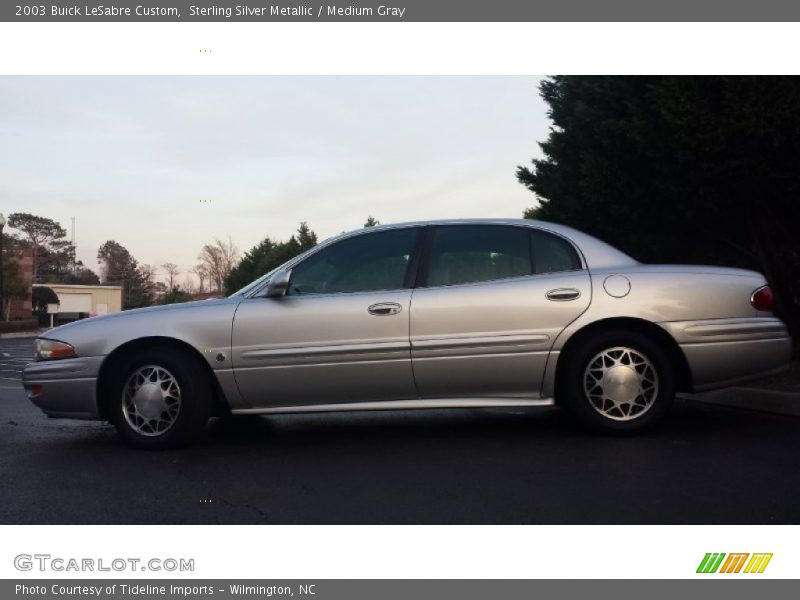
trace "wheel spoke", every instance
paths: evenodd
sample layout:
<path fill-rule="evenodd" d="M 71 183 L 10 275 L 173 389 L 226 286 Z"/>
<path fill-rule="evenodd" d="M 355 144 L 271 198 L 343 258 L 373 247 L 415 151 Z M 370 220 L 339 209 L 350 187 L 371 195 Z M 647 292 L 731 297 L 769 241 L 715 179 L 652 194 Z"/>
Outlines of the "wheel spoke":
<path fill-rule="evenodd" d="M 127 424 L 138 434 L 151 437 L 161 435 L 174 425 L 180 413 L 181 403 L 181 390 L 176 378 L 166 369 L 157 365 L 146 365 L 139 368 L 129 376 L 123 387 L 122 400 L 122 411 Z M 160 412 L 154 415 L 154 409 L 160 406 Z"/>
<path fill-rule="evenodd" d="M 610 419 L 624 421 L 637 418 L 650 409 L 658 395 L 658 375 L 653 364 L 648 357 L 636 349 L 625 347 L 613 347 L 600 352 L 589 361 L 584 374 L 584 392 L 592 407 L 600 414 Z"/>

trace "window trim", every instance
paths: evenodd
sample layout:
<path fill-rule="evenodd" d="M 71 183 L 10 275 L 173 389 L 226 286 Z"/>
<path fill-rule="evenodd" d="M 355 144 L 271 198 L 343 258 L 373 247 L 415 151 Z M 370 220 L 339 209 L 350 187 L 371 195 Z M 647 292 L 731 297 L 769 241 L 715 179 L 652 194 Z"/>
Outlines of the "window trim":
<path fill-rule="evenodd" d="M 460 223 L 456 224 L 433 225 L 428 226 L 424 251 L 419 270 L 416 287 L 427 289 L 452 288 L 461 286 L 476 285 L 492 282 L 517 281 L 528 278 L 545 276 L 564 273 L 575 273 L 587 270 L 586 262 L 582 253 L 572 240 L 556 232 L 533 226 L 512 224 L 494 223 Z M 528 242 L 532 268 L 534 267 L 533 256 L 533 242 L 530 234 L 531 230 L 551 235 L 566 241 L 576 254 L 580 264 L 580 268 L 561 271 L 555 271 L 544 273 L 537 273 L 486 280 L 430 286 L 428 284 L 433 240 L 438 229 L 457 228 L 458 227 L 495 227 L 516 228 L 524 230 L 529 233 Z"/>
<path fill-rule="evenodd" d="M 533 225 L 509 223 L 495 223 L 466 222 L 447 224 L 432 224 L 420 223 L 407 225 L 387 226 L 377 231 L 357 231 L 342 237 L 340 236 L 323 242 L 276 268 L 273 272 L 285 269 L 293 269 L 318 253 L 338 243 L 363 235 L 374 235 L 382 232 L 406 229 L 417 229 L 416 242 L 410 258 L 403 287 L 390 290 L 376 290 L 372 292 L 334 292 L 323 294 L 309 294 L 296 296 L 292 298 L 314 298 L 336 296 L 346 294 L 356 294 L 382 292 L 388 293 L 420 288 L 425 289 L 433 289 L 471 285 L 477 285 L 490 282 L 519 280 L 528 277 L 537 277 L 565 273 L 576 273 L 588 270 L 587 261 L 582 251 L 572 240 L 561 233 Z M 534 274 L 516 277 L 472 282 L 442 286 L 428 286 L 427 281 L 433 237 L 437 229 L 449 227 L 476 227 L 511 227 L 537 231 L 557 237 L 565 241 L 573 248 L 579 259 L 580 265 L 579 269 Z M 259 299 L 269 283 L 268 277 L 245 295 L 245 300 Z"/>

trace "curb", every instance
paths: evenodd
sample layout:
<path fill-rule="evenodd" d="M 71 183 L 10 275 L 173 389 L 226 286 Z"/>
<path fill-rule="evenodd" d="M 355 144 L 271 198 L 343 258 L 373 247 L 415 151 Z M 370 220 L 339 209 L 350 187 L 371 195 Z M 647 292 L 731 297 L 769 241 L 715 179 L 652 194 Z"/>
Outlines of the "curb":
<path fill-rule="evenodd" d="M 800 417 L 800 391 L 778 391 L 754 388 L 740 387 L 732 387 L 726 389 L 692 395 L 680 395 L 685 399 L 705 403 L 736 408 L 790 416 Z"/>

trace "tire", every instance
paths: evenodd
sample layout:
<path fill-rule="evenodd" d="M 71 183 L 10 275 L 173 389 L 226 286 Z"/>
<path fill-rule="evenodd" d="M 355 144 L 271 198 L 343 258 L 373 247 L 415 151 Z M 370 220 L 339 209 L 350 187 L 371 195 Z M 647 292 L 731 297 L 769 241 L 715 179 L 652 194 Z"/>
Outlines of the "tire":
<path fill-rule="evenodd" d="M 633 433 L 648 429 L 661 420 L 669 410 L 674 399 L 676 386 L 675 368 L 666 351 L 649 337 L 638 332 L 619 330 L 612 330 L 599 333 L 581 341 L 563 357 L 564 363 L 559 367 L 558 401 L 578 423 L 595 432 L 615 434 Z"/>
<path fill-rule="evenodd" d="M 193 441 L 203 430 L 212 412 L 214 400 L 213 388 L 206 374 L 193 358 L 171 349 L 158 349 L 145 351 L 126 361 L 116 372 L 107 405 L 109 418 L 123 439 L 129 444 L 139 448 L 157 450 L 181 447 Z"/>

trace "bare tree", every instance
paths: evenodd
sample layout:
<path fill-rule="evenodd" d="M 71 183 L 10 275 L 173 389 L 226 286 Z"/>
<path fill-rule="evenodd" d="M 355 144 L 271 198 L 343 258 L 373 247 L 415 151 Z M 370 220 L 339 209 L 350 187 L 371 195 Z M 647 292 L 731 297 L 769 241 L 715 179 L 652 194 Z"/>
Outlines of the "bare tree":
<path fill-rule="evenodd" d="M 151 283 L 155 279 L 157 274 L 158 268 L 148 264 L 142 264 L 138 265 L 138 269 L 144 279 Z"/>
<path fill-rule="evenodd" d="M 193 278 L 187 275 L 183 279 L 181 286 L 181 290 L 189 294 L 195 294 L 197 291 L 197 287 Z"/>
<path fill-rule="evenodd" d="M 156 279 L 158 268 L 148 264 L 140 264 L 137 268 L 141 282 L 141 286 L 145 295 L 149 300 L 148 304 L 153 301 L 156 296 L 160 295 L 155 279 Z"/>
<path fill-rule="evenodd" d="M 220 292 L 224 290 L 224 286 L 225 280 L 238 263 L 239 259 L 239 251 L 230 238 L 229 236 L 226 242 L 217 238 L 214 243 L 204 245 L 198 259 L 203 266 L 207 269 L 210 285 L 216 291 Z"/>
<path fill-rule="evenodd" d="M 175 288 L 174 283 L 177 276 L 180 272 L 177 265 L 171 262 L 167 262 L 160 265 L 166 272 L 168 283 L 168 290 L 171 291 Z"/>
<path fill-rule="evenodd" d="M 208 270 L 204 264 L 197 264 L 191 271 L 191 273 L 195 274 L 199 281 L 198 289 L 198 293 L 205 293 L 205 281 L 208 280 L 209 274 Z"/>
<path fill-rule="evenodd" d="M 166 295 L 169 291 L 165 283 L 160 281 L 155 281 L 152 286 L 154 296 L 156 300 Z"/>

